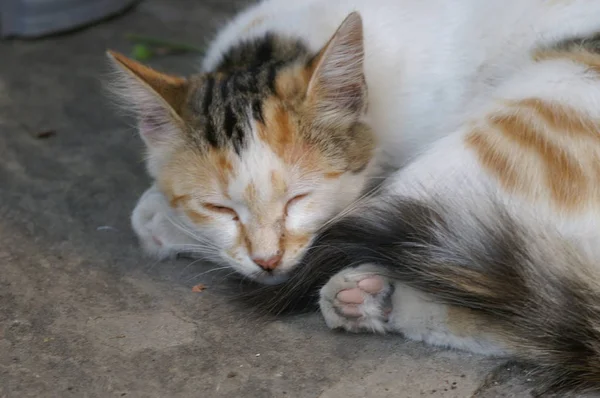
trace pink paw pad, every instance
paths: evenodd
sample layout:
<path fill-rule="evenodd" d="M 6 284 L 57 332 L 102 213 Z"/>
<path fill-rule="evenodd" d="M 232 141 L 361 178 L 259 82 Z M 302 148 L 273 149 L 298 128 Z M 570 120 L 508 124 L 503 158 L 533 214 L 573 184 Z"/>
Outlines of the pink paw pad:
<path fill-rule="evenodd" d="M 364 303 L 366 295 L 374 295 L 380 293 L 384 288 L 384 282 L 382 278 L 375 276 L 370 276 L 359 281 L 356 288 L 341 290 L 336 296 L 337 300 L 341 303 L 341 307 L 339 309 L 343 315 L 350 317 L 358 317 L 362 316 L 359 306 Z"/>
<path fill-rule="evenodd" d="M 365 292 L 372 294 L 377 294 L 384 289 L 384 282 L 382 278 L 375 276 L 365 278 L 358 283 L 358 287 Z"/>
<path fill-rule="evenodd" d="M 364 298 L 363 291 L 357 287 L 352 289 L 348 289 L 340 291 L 337 295 L 337 299 L 341 302 L 345 304 L 361 304 L 364 302 Z"/>

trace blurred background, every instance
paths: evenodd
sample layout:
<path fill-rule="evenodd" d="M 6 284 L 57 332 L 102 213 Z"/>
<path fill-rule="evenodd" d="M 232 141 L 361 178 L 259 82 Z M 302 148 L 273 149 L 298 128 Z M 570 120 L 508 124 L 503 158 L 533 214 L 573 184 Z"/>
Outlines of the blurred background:
<path fill-rule="evenodd" d="M 25 37 L 32 38 L 70 30 L 110 17 L 123 12 L 134 5 L 137 0 L 5 0 L 0 3 L 0 36 L 5 37 Z"/>

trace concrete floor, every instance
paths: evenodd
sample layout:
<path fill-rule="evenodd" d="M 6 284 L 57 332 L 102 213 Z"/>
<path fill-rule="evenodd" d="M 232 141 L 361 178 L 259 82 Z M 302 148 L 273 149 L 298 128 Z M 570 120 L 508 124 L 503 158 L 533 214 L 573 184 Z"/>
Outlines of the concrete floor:
<path fill-rule="evenodd" d="M 522 369 L 496 361 L 467 354 L 422 347 L 397 336 L 348 335 L 328 331 L 318 315 L 276 320 L 256 320 L 225 298 L 223 277 L 213 277 L 208 266 L 184 260 L 157 264 L 141 256 L 129 225 L 129 214 L 138 196 L 148 185 L 141 160 L 141 144 L 128 119 L 117 115 L 102 91 L 101 80 L 106 75 L 105 48 L 128 52 L 131 46 L 123 37 L 128 31 L 203 44 L 219 23 L 241 5 L 241 1 L 207 0 L 148 0 L 124 16 L 75 33 L 33 42 L 6 41 L 0 44 L 0 397 L 470 397 L 528 397 L 530 380 Z M 192 72 L 196 61 L 192 56 L 170 56 L 151 62 L 157 68 L 180 73 Z M 209 289 L 195 294 L 190 288 L 203 281 Z M 56 135 L 41 139 L 37 134 L 52 130 Z"/>

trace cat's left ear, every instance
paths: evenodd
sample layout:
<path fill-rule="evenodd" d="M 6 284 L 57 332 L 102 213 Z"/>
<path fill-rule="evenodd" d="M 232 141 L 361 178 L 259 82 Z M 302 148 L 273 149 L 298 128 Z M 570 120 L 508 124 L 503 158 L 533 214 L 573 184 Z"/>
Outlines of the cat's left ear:
<path fill-rule="evenodd" d="M 138 124 L 140 133 L 147 145 L 151 155 L 155 152 L 160 152 L 166 148 L 173 145 L 179 137 L 184 124 L 181 115 L 183 107 L 189 88 L 189 83 L 187 79 L 162 73 L 150 68 L 119 53 L 112 51 L 106 52 L 117 72 L 117 77 L 111 86 L 116 96 L 124 102 L 124 106 L 132 109 L 138 118 Z"/>
<path fill-rule="evenodd" d="M 362 19 L 356 11 L 347 16 L 333 36 L 325 46 L 309 64 L 312 74 L 308 85 L 306 97 L 315 112 L 315 121 L 321 125 L 336 127 L 345 127 L 354 123 L 366 111 L 367 97 L 367 88 L 364 73 L 364 51 Z"/>

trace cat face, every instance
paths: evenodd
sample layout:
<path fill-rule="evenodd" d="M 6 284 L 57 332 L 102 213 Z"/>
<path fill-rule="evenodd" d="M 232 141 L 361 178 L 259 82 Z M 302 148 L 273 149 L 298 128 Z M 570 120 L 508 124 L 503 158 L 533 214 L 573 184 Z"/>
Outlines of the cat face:
<path fill-rule="evenodd" d="M 300 44 L 270 35 L 232 50 L 221 68 L 214 72 L 186 78 L 164 75 L 116 53 L 110 53 L 120 70 L 123 84 L 119 91 L 137 110 L 140 131 L 148 150 L 148 168 L 172 207 L 203 244 L 219 258 L 244 275 L 265 283 L 279 282 L 293 268 L 308 247 L 319 228 L 359 196 L 367 178 L 375 146 L 372 132 L 362 120 L 366 106 L 366 89 L 362 67 L 363 52 L 361 19 L 357 14 L 351 14 L 324 48 L 314 56 L 303 50 Z M 272 51 L 266 57 L 265 47 Z"/>
<path fill-rule="evenodd" d="M 252 136 L 238 155 L 233 149 L 211 150 L 204 155 L 192 148 L 182 148 L 176 151 L 158 174 L 159 186 L 169 199 L 172 207 L 180 212 L 190 221 L 195 233 L 212 242 L 221 258 L 242 274 L 266 282 L 275 282 L 285 275 L 297 262 L 320 227 L 359 195 L 365 179 L 366 169 L 354 171 L 345 169 L 342 164 L 328 159 L 321 149 L 312 147 L 300 137 L 296 143 L 286 143 L 281 154 L 264 135 L 271 128 L 280 129 L 284 126 L 270 126 L 268 111 L 265 125 L 253 120 L 248 132 Z M 295 129 L 290 119 L 290 128 Z"/>

